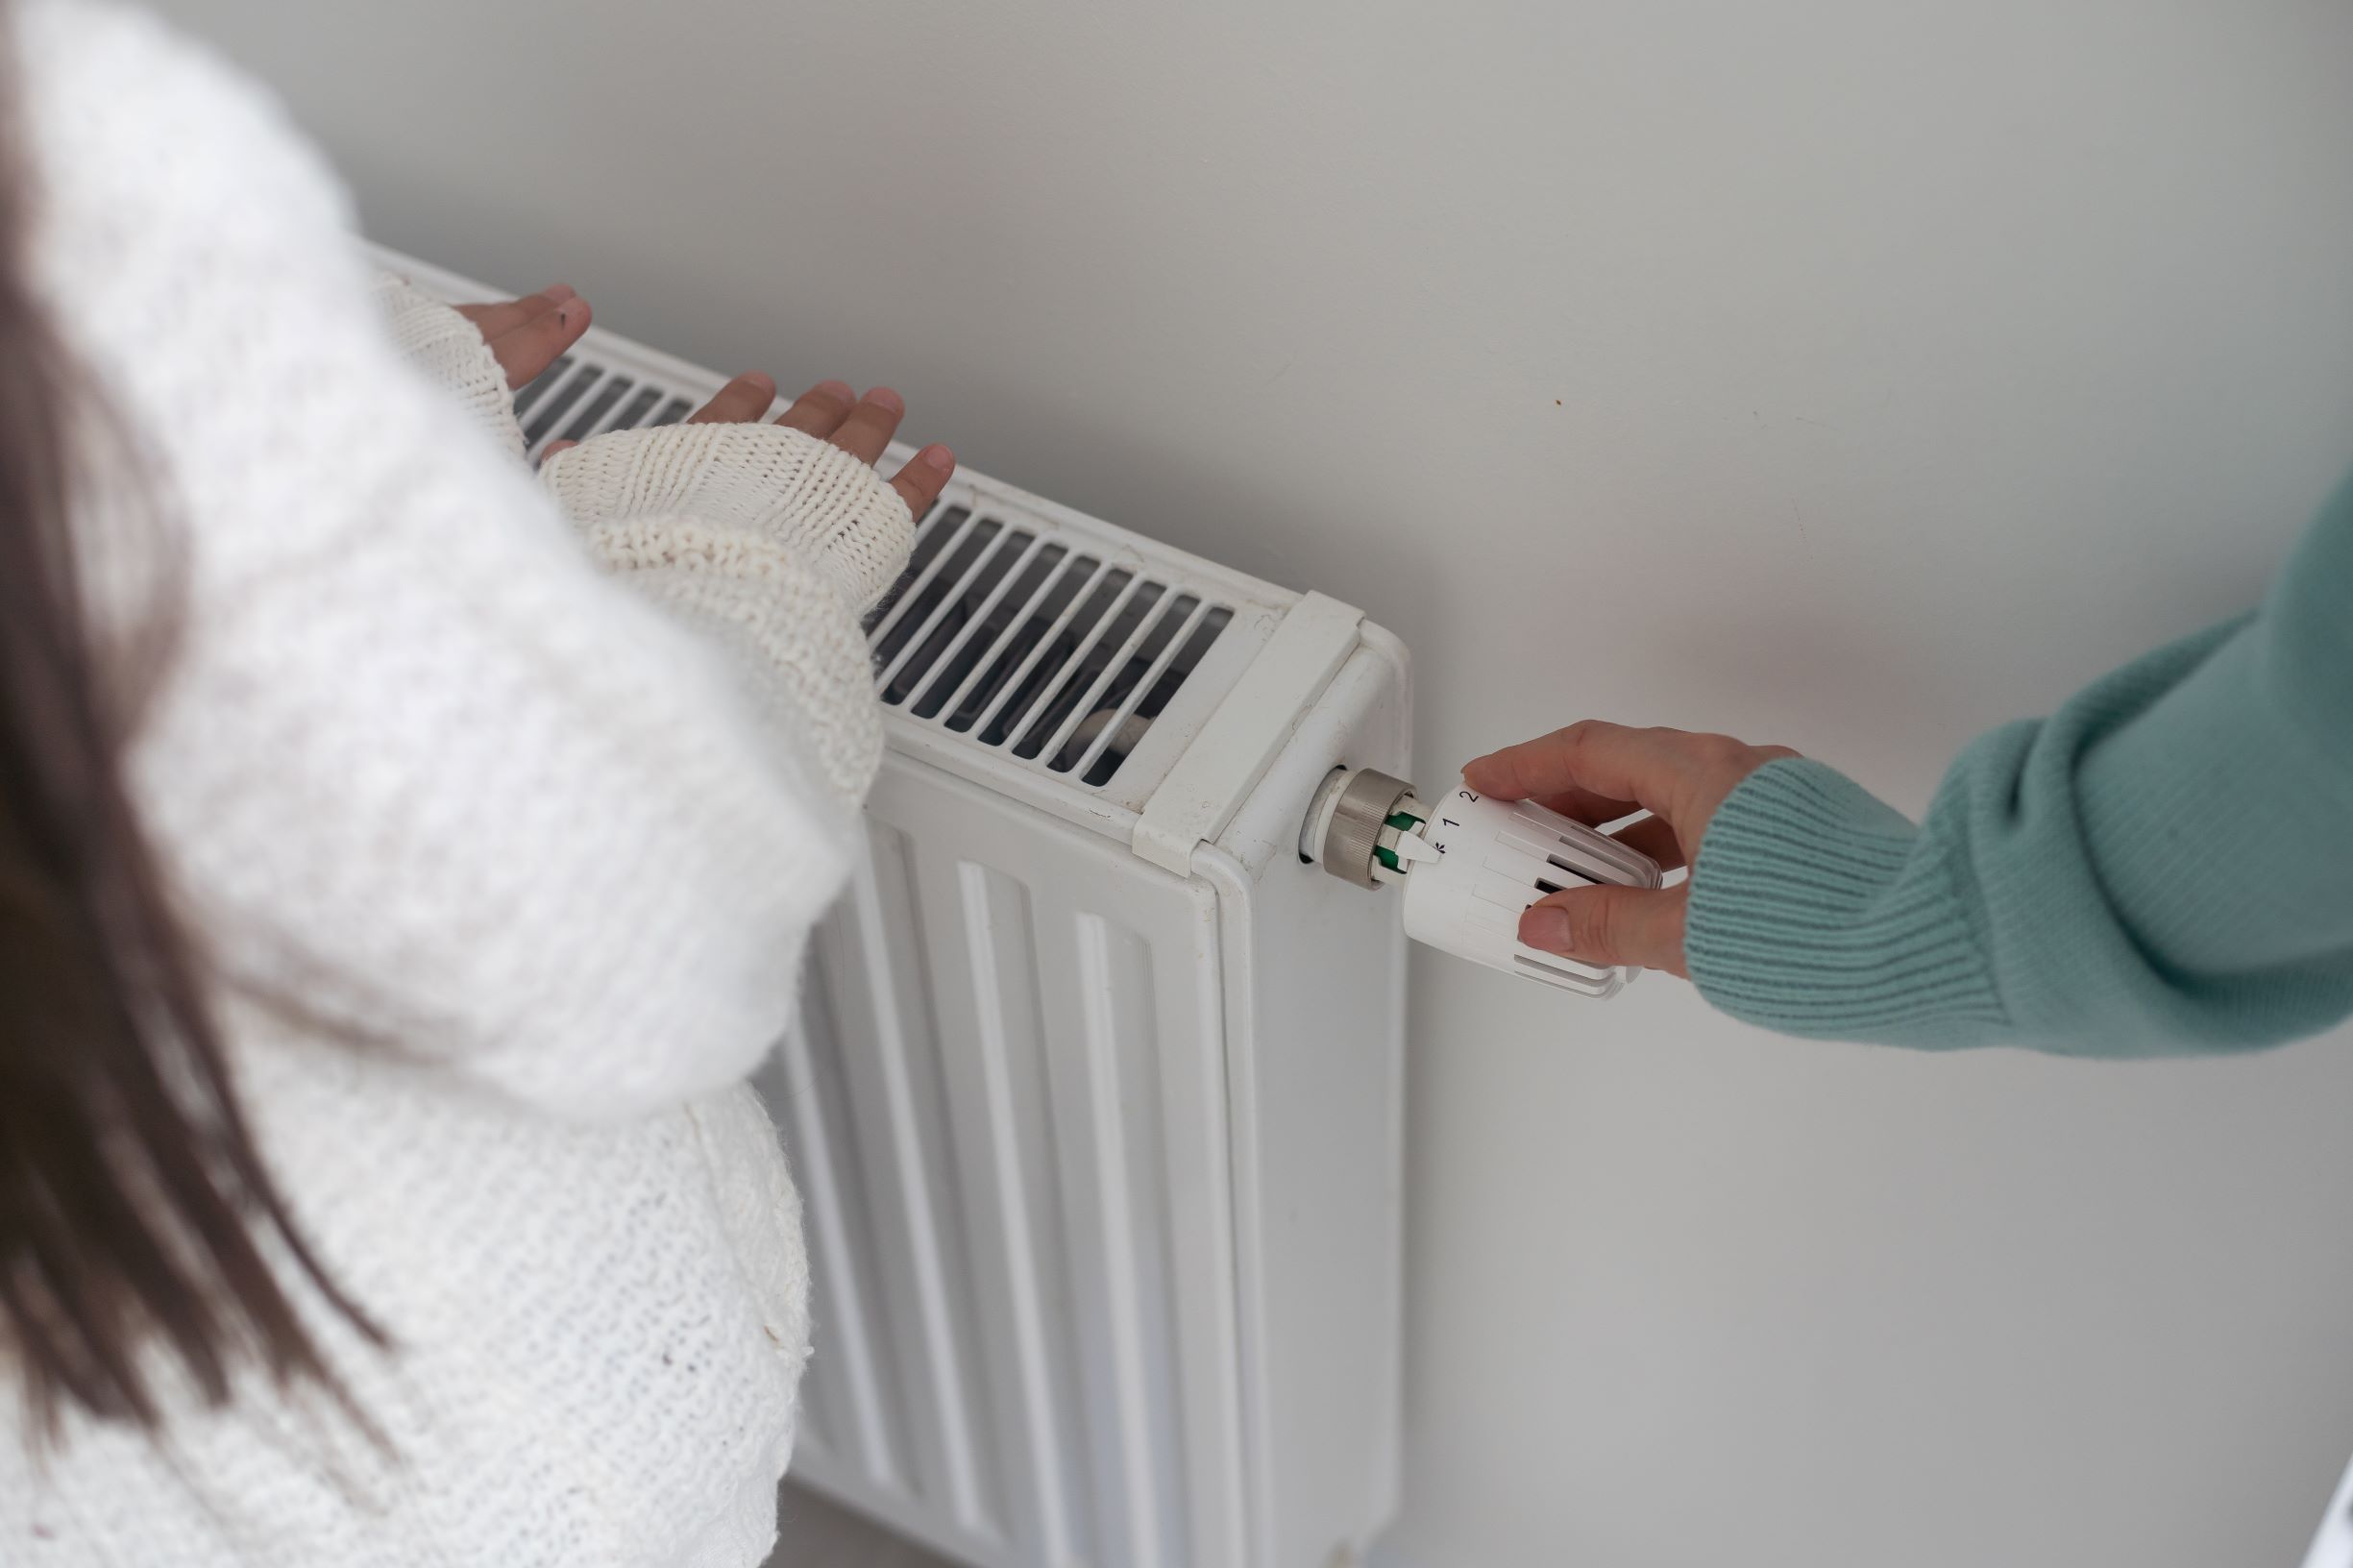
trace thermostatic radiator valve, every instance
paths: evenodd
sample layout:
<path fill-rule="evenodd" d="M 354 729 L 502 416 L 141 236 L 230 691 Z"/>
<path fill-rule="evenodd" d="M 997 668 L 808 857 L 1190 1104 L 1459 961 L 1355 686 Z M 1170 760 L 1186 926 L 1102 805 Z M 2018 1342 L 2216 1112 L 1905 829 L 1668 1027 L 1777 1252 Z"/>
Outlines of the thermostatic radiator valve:
<path fill-rule="evenodd" d="M 1458 782 L 1431 805 L 1410 783 L 1370 769 L 1338 769 L 1320 786 L 1301 830 L 1300 854 L 1340 879 L 1367 889 L 1402 883 L 1404 930 L 1412 939 L 1483 965 L 1594 997 L 1612 996 L 1640 971 L 1632 968 L 1592 966 L 1525 945 L 1516 937 L 1522 911 L 1550 894 L 1604 883 L 1649 889 L 1660 887 L 1661 873 L 1654 861 L 1605 834 L 1532 803 L 1493 800 Z"/>

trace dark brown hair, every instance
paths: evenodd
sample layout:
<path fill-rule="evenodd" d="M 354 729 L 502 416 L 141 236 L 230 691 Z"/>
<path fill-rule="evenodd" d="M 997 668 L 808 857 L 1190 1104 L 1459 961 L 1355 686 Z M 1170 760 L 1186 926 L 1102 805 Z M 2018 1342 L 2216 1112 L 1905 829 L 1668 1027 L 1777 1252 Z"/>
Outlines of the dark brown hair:
<path fill-rule="evenodd" d="M 240 1365 L 259 1364 L 282 1385 L 308 1379 L 341 1395 L 270 1256 L 374 1339 L 381 1338 L 330 1280 L 296 1230 L 241 1114 L 198 957 L 129 796 L 124 761 L 145 688 L 168 650 L 175 596 L 168 594 L 121 637 L 110 623 L 102 649 L 69 512 L 81 453 L 107 422 L 48 325 L 27 276 L 29 185 L 6 124 L 0 124 L 0 1355 L 19 1366 L 38 1431 L 54 1433 L 66 1407 L 152 1428 L 161 1421 L 156 1351 L 177 1361 L 207 1402 L 225 1402 Z"/>

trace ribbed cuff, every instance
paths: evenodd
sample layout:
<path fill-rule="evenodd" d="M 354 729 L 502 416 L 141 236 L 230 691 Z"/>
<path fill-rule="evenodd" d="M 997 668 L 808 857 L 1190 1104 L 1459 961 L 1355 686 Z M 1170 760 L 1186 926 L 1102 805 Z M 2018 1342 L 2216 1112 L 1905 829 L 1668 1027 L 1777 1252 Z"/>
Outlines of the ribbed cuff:
<path fill-rule="evenodd" d="M 510 455 L 519 458 L 525 453 L 525 441 L 515 416 L 505 372 L 473 322 L 453 307 L 426 293 L 396 275 L 386 273 L 377 278 L 374 291 L 396 346 L 406 359 L 455 400 L 478 428 Z"/>
<path fill-rule="evenodd" d="M 832 580 L 845 601 L 860 613 L 877 602 L 909 560 L 914 526 L 909 505 L 869 462 L 803 431 L 773 425 L 713 422 L 604 432 L 543 463 L 540 479 L 571 516 L 584 525 L 624 523 L 639 519 L 692 519 L 715 527 L 741 527 L 774 540 Z"/>
<path fill-rule="evenodd" d="M 1787 1034 L 1929 1046 L 1974 1044 L 1999 1034 L 2006 1017 L 1949 858 L 1910 821 L 1832 769 L 1802 758 L 1772 762 L 1743 781 L 1708 822 L 1691 879 L 1684 953 L 1694 982 L 1712 1006 L 1744 1020 Z"/>

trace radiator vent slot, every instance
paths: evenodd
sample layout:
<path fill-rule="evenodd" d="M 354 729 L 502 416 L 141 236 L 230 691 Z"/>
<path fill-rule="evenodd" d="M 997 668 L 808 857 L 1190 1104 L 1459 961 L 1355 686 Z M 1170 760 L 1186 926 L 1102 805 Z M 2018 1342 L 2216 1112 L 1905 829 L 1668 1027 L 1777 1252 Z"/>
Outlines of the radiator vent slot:
<path fill-rule="evenodd" d="M 1091 787 L 1107 784 L 1232 618 L 1232 610 L 1192 590 L 1159 580 L 1131 560 L 965 506 L 942 503 L 921 523 L 908 572 L 868 621 L 885 703 Z"/>

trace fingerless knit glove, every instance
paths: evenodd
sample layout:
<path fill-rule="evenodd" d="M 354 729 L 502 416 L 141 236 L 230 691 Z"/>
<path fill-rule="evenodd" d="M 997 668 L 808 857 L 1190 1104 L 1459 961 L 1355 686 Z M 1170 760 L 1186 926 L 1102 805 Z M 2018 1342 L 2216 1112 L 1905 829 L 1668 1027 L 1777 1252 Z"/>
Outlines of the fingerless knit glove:
<path fill-rule="evenodd" d="M 375 294 L 397 347 L 409 362 L 454 397 L 474 424 L 512 456 L 522 457 L 526 448 L 504 370 L 471 319 L 389 272 L 376 279 Z"/>

